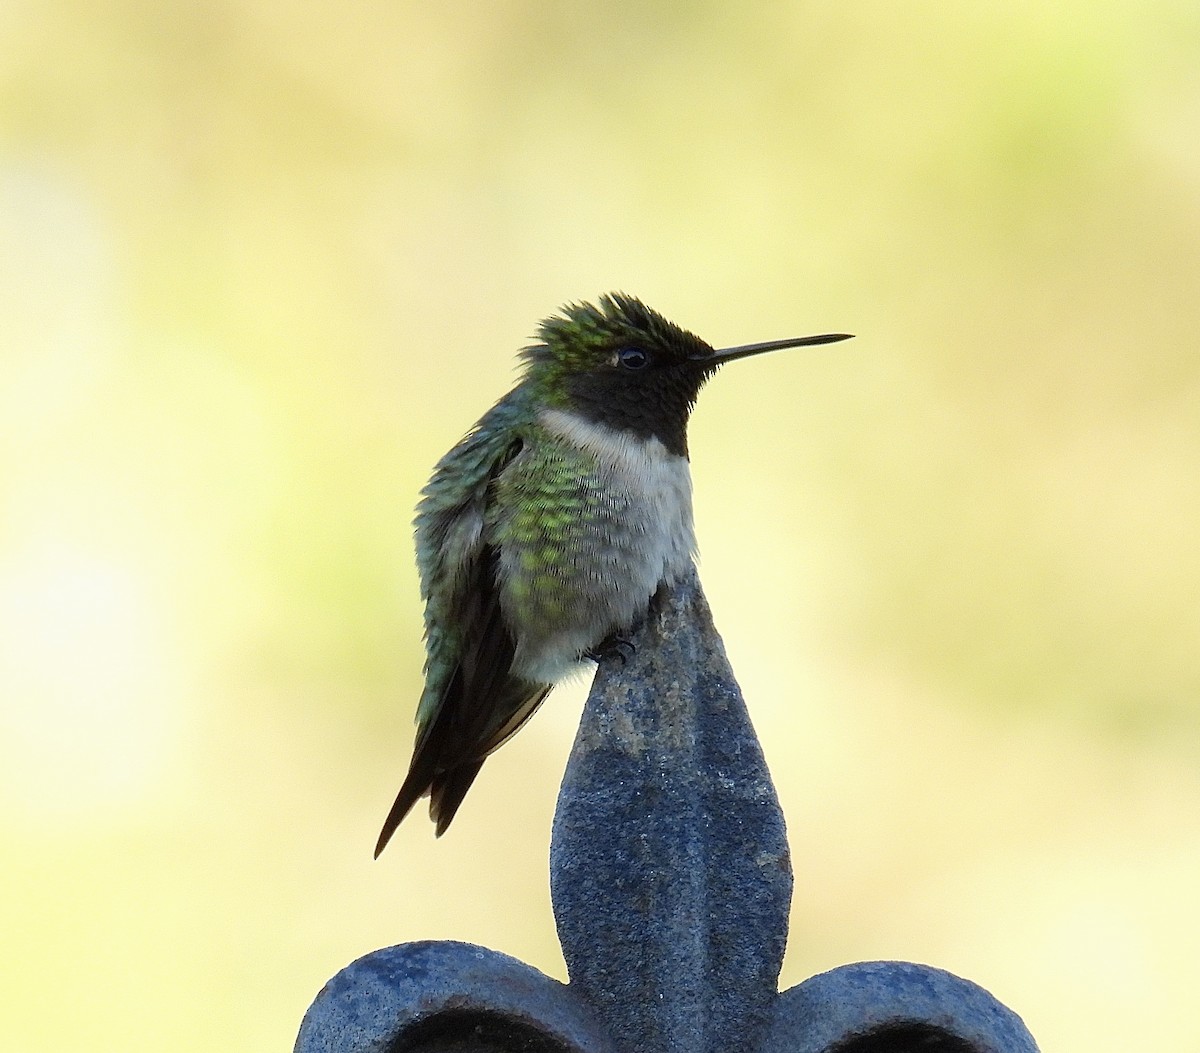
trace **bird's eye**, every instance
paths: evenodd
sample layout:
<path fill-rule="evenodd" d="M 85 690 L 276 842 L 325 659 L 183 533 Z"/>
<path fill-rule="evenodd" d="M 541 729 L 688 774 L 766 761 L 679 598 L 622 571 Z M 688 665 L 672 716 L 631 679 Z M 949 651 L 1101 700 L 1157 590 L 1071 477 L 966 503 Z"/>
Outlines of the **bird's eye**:
<path fill-rule="evenodd" d="M 617 360 L 620 366 L 626 369 L 635 370 L 641 369 L 649 364 L 649 355 L 643 349 L 636 347 L 625 347 L 618 351 Z"/>

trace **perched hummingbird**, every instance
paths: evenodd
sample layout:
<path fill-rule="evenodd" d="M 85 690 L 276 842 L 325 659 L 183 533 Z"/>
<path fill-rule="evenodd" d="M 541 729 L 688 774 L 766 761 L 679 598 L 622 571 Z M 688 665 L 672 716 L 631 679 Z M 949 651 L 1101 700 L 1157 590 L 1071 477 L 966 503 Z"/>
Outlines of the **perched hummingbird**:
<path fill-rule="evenodd" d="M 725 362 L 776 349 L 841 341 L 849 334 L 824 334 L 716 350 L 631 297 L 614 293 L 594 304 L 573 304 L 541 323 L 538 342 L 524 350 L 524 376 L 437 465 L 419 503 L 415 521 L 417 559 L 425 610 L 426 678 L 416 715 L 418 730 L 409 771 L 382 829 L 375 851 L 376 858 L 417 800 L 428 794 L 437 836 L 445 832 L 487 756 L 517 732 L 560 678 L 578 668 L 580 661 L 629 650 L 623 637 L 643 615 L 661 583 L 673 581 L 687 568 L 695 549 L 686 428 L 700 386 Z"/>

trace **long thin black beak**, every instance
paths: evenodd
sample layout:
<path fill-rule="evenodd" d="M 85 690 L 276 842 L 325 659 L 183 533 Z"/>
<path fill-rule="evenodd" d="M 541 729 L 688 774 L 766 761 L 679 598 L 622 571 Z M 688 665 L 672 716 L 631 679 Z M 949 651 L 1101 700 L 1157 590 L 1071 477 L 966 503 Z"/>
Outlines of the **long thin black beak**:
<path fill-rule="evenodd" d="M 833 343 L 852 338 L 853 334 L 832 333 L 791 338 L 737 346 L 716 350 L 710 354 L 699 354 L 691 356 L 693 360 L 718 364 L 771 351 L 796 347 L 817 345 Z"/>

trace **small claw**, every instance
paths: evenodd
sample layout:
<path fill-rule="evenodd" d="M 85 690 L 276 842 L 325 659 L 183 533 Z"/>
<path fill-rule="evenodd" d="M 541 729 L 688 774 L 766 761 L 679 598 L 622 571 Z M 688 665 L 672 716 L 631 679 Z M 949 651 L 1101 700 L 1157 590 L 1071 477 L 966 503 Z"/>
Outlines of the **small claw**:
<path fill-rule="evenodd" d="M 636 653 L 636 649 L 630 639 L 614 634 L 601 641 L 596 647 L 587 649 L 583 653 L 583 657 L 599 662 L 606 658 L 615 657 L 620 658 L 622 666 L 626 666 Z"/>

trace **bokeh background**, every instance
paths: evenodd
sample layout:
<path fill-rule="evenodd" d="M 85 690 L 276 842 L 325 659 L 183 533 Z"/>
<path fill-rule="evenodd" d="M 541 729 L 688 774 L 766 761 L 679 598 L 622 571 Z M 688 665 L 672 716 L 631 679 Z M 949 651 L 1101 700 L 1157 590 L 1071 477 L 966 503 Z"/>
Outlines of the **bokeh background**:
<path fill-rule="evenodd" d="M 703 579 L 775 774 L 789 822 L 797 882 L 784 985 L 850 960 L 894 957 L 931 962 L 976 980 L 1018 1011 L 1047 1050 L 1200 1049 L 1194 991 L 1200 986 L 1200 8 L 1191 0 L 1020 0 L 1014 3 L 335 3 L 8 0 L 0 9 L 0 900 L 5 1046 L 17 1051 L 288 1050 L 307 1004 L 334 971 L 376 946 L 425 937 L 479 941 L 563 978 L 546 887 L 547 830 L 585 685 L 560 690 L 528 728 L 489 763 L 446 839 L 415 816 L 377 864 L 369 851 L 407 762 L 423 652 L 408 520 L 429 466 L 512 381 L 514 353 L 559 303 L 624 288 L 718 345 L 843 328 L 858 340 L 731 367 L 704 392 L 691 431 Z"/>

